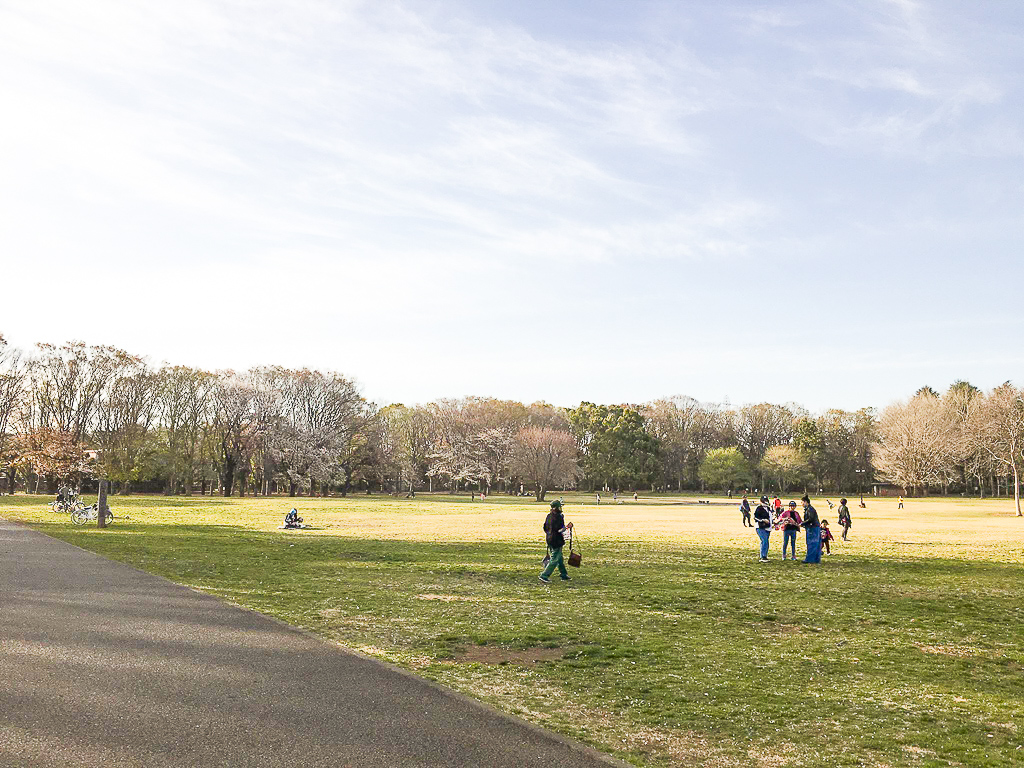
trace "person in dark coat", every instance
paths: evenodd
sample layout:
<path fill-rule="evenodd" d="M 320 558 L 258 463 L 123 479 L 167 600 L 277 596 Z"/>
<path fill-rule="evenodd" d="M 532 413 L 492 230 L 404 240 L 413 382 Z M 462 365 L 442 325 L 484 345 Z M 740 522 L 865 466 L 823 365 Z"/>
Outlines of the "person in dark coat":
<path fill-rule="evenodd" d="M 802 499 L 804 510 L 802 526 L 805 530 L 806 538 L 806 556 L 803 562 L 816 564 L 821 562 L 822 541 L 820 524 L 818 514 L 810 502 L 809 497 L 805 495 Z"/>
<path fill-rule="evenodd" d="M 754 511 L 753 516 L 755 522 L 757 526 L 756 531 L 760 540 L 760 562 L 768 562 L 768 556 L 769 542 L 772 524 L 772 516 L 770 503 L 768 497 L 761 497 L 760 502 Z"/>
<path fill-rule="evenodd" d="M 740 504 L 740 510 L 742 514 L 743 526 L 746 527 L 753 527 L 753 524 L 751 520 L 751 509 L 749 501 L 746 495 L 744 495 Z"/>
<path fill-rule="evenodd" d="M 540 581 L 546 584 L 550 583 L 550 577 L 557 566 L 561 580 L 566 581 L 570 580 L 564 561 L 562 551 L 565 544 L 565 533 L 573 529 L 573 522 L 566 523 L 562 510 L 562 505 L 559 499 L 551 502 L 550 509 L 543 526 L 546 537 L 549 559 L 547 564 L 539 577 Z"/>
<path fill-rule="evenodd" d="M 842 538 L 844 541 L 848 541 L 848 532 L 852 526 L 852 522 L 848 506 L 847 499 L 843 498 L 840 500 L 839 513 L 839 524 L 843 527 Z"/>

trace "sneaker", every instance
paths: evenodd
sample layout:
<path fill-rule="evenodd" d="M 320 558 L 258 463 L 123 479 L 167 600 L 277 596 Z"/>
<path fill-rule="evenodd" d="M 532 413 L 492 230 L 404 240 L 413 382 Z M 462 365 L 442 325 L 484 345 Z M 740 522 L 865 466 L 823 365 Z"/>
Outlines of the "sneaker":
<path fill-rule="evenodd" d="M 768 562 L 768 558 L 759 558 L 759 562 Z"/>
<path fill-rule="evenodd" d="M 563 581 L 570 581 L 571 579 L 571 577 L 567 576 L 562 576 L 559 578 Z"/>
<path fill-rule="evenodd" d="M 550 579 L 547 578 L 542 575 L 538 577 L 540 581 L 545 584 L 549 584 L 551 583 Z"/>

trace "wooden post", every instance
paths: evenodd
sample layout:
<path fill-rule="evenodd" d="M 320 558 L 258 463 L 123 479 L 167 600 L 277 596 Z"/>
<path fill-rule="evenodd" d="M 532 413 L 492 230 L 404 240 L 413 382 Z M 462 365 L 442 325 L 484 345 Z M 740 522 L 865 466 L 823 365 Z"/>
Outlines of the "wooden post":
<path fill-rule="evenodd" d="M 100 480 L 99 485 L 97 507 L 98 512 L 97 516 L 98 520 L 98 527 L 105 528 L 109 519 L 109 509 L 107 505 L 107 492 L 108 480 Z"/>

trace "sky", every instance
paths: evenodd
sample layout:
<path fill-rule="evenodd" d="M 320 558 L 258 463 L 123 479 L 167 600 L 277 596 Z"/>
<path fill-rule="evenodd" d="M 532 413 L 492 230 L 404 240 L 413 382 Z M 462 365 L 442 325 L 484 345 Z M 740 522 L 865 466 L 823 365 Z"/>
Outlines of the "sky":
<path fill-rule="evenodd" d="M 121 347 L 153 361 L 218 369 L 270 364 L 338 371 L 357 380 L 368 398 L 382 404 L 474 395 L 559 404 L 642 402 L 675 394 L 731 404 L 796 401 L 809 409 L 883 407 L 927 384 L 941 391 L 958 378 L 987 389 L 1009 379 L 1023 385 L 1024 280 L 1024 2 L 630 0 L 295 0 L 135 2 L 0 0 L 0 332 L 16 347 L 75 339 Z"/>

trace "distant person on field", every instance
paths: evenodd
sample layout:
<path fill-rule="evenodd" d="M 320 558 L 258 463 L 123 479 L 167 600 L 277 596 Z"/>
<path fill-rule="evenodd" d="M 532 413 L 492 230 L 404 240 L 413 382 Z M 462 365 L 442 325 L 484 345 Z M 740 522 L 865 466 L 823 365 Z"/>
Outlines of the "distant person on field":
<path fill-rule="evenodd" d="M 573 529 L 573 522 L 565 523 L 561 501 L 556 500 L 551 502 L 550 509 L 543 526 L 548 549 L 549 561 L 539 577 L 540 581 L 546 584 L 550 584 L 550 577 L 557 566 L 561 580 L 566 581 L 570 580 L 563 558 L 562 550 L 565 544 L 565 533 Z"/>
<path fill-rule="evenodd" d="M 633 497 L 634 501 L 637 501 L 638 499 L 638 493 L 635 491 L 634 490 Z"/>
<path fill-rule="evenodd" d="M 773 500 L 773 510 L 776 521 L 782 512 L 782 501 L 777 495 Z"/>
<path fill-rule="evenodd" d="M 600 505 L 601 503 L 601 497 L 600 493 L 597 493 L 596 495 L 596 499 L 597 505 Z"/>
<path fill-rule="evenodd" d="M 804 495 L 801 500 L 804 508 L 802 525 L 805 529 L 806 539 L 806 553 L 804 563 L 811 563 L 816 564 L 821 562 L 821 551 L 822 545 L 821 528 L 817 512 L 811 504 L 808 496 Z"/>
<path fill-rule="evenodd" d="M 904 507 L 904 501 L 902 495 L 898 495 L 898 509 L 903 509 Z"/>
<path fill-rule="evenodd" d="M 742 514 L 743 527 L 753 527 L 751 520 L 751 509 L 749 501 L 746 495 L 744 495 L 739 507 Z"/>
<path fill-rule="evenodd" d="M 849 530 L 852 526 L 852 522 L 848 505 L 847 499 L 843 498 L 840 501 L 838 516 L 839 524 L 843 527 L 842 538 L 844 541 L 848 541 L 848 534 Z"/>
<path fill-rule="evenodd" d="M 285 515 L 284 528 L 301 528 L 303 520 L 298 514 L 296 509 L 294 507 Z"/>
<path fill-rule="evenodd" d="M 824 547 L 825 554 L 830 554 L 830 542 L 834 540 L 834 536 L 829 528 L 829 524 L 827 520 L 821 520 L 821 542 L 823 549 Z"/>
<path fill-rule="evenodd" d="M 756 522 L 756 531 L 760 540 L 760 562 L 769 562 L 767 557 L 772 523 L 772 516 L 770 503 L 768 497 L 762 496 L 759 504 L 754 511 L 753 517 Z"/>
<path fill-rule="evenodd" d="M 782 556 L 784 561 L 786 559 L 787 545 L 790 553 L 791 560 L 796 561 L 796 553 L 797 533 L 802 522 L 802 518 L 797 510 L 797 506 L 795 501 L 789 501 L 788 508 L 780 513 L 779 522 L 781 524 L 783 533 L 783 543 Z"/>

